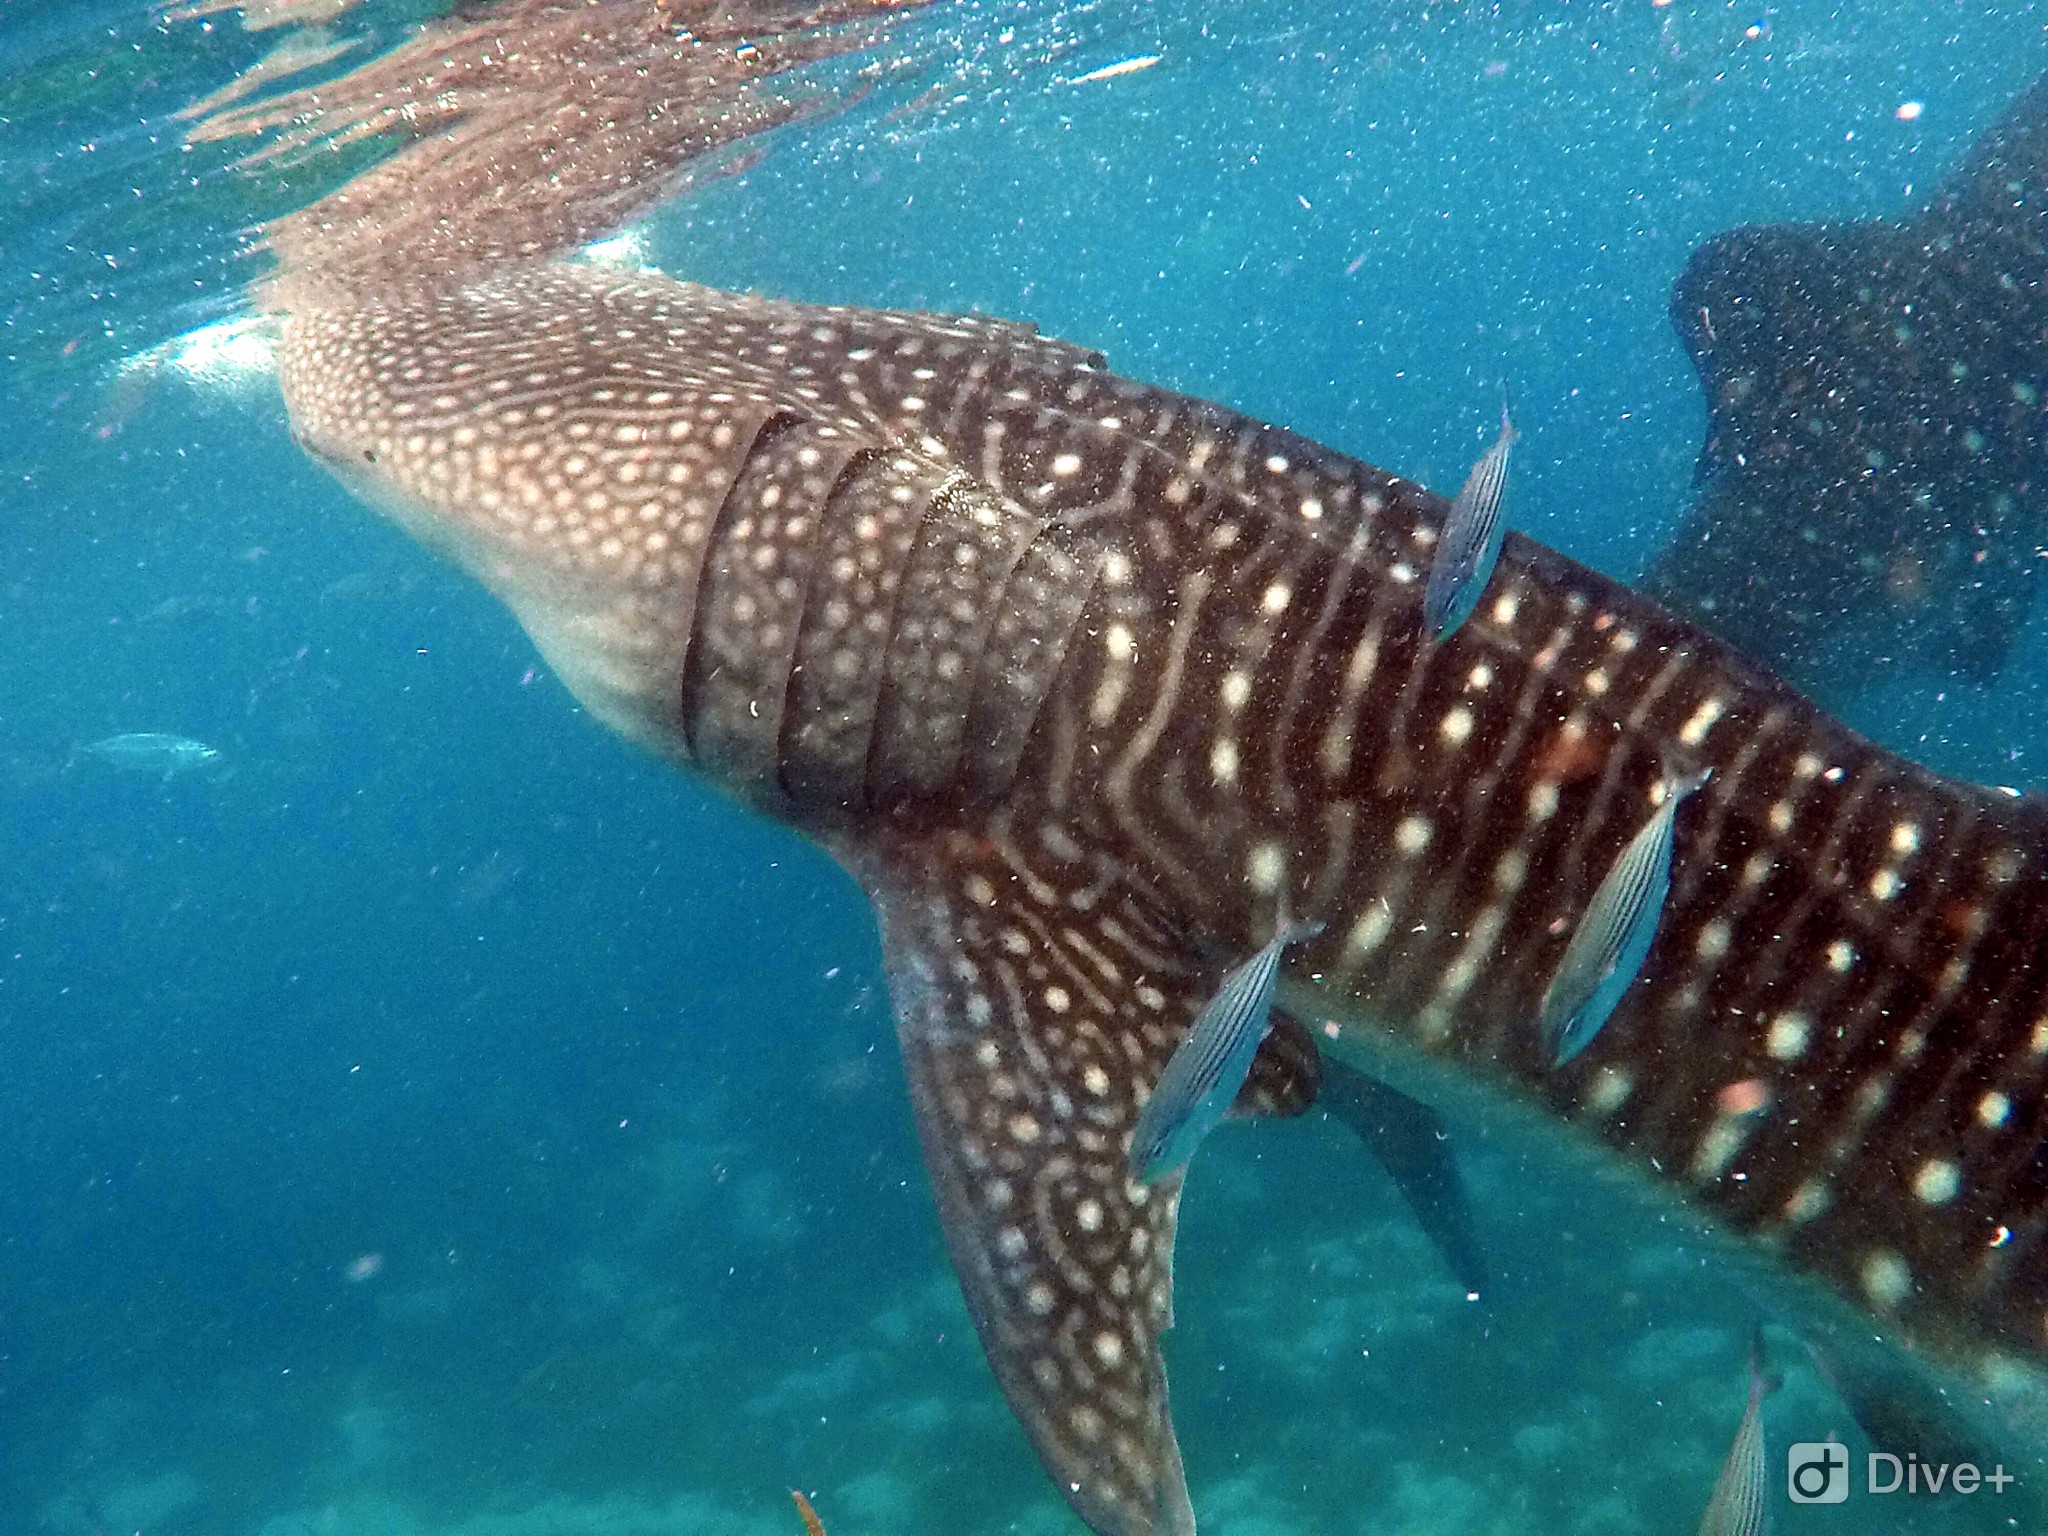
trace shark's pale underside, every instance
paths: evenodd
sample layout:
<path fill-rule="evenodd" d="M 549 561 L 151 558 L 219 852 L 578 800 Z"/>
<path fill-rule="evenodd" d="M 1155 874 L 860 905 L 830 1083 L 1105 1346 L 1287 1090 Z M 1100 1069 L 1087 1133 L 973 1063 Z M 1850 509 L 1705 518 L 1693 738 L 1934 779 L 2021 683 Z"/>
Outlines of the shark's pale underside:
<path fill-rule="evenodd" d="M 697 92 L 694 122 L 720 124 L 735 49 L 622 6 L 520 5 L 463 19 L 518 59 L 523 33 L 611 18 L 631 69 L 529 73 L 593 103 L 583 139 L 573 114 L 503 114 L 497 74 L 449 84 L 469 54 L 429 47 L 436 103 L 476 98 L 362 185 L 278 229 L 282 385 L 296 435 L 324 465 L 500 596 L 596 717 L 832 850 L 875 902 L 921 1140 L 952 1257 L 996 1377 L 1064 1496 L 1106 1536 L 1179 1536 L 1194 1529 L 1162 1369 L 1180 1177 L 1146 1188 L 1125 1166 L 1130 1132 L 1164 1064 L 1228 968 L 1270 938 L 1282 911 L 1325 925 L 1286 957 L 1284 998 L 1500 1102 L 1534 1106 L 1914 1341 L 1971 1370 L 2028 1371 L 2048 1352 L 2048 811 L 1937 777 L 1865 743 L 1730 649 L 1613 582 L 1513 534 L 1472 617 L 1442 645 L 1425 635 L 1422 597 L 1445 500 L 1278 428 L 1107 372 L 1101 357 L 1002 320 L 806 306 L 556 259 L 642 204 L 619 187 L 647 167 L 644 138 L 612 148 L 600 129 Z M 1590 896 L 1671 775 L 1709 770 L 1677 827 L 1671 890 L 1644 973 L 1582 1055 L 1556 1071 L 1535 1027 L 1546 985 Z M 1317 1040 L 1286 1019 L 1261 1048 L 1241 1109 L 1294 1111 L 1319 1089 Z M 409 208 L 406 159 L 440 190 L 513 185 Z M 518 179 L 575 163 L 561 208 Z M 789 52 L 765 33 L 738 55 L 756 78 Z"/>

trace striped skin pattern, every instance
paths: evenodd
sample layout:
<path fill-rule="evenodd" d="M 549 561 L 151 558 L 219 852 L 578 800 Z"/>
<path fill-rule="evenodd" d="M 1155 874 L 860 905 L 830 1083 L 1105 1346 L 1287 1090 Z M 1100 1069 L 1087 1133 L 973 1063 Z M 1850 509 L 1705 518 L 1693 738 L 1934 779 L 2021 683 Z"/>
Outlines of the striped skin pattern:
<path fill-rule="evenodd" d="M 1331 1010 L 1567 1121 L 1906 1334 L 1972 1360 L 2048 1353 L 2048 988 L 2043 811 L 1941 779 L 1869 746 L 1723 647 L 1596 574 L 1512 535 L 1478 610 L 1449 642 L 1425 641 L 1421 589 L 1447 504 L 1381 472 L 1220 408 L 1113 377 L 1092 355 L 1002 322 L 801 306 L 541 263 L 294 311 L 280 364 L 294 427 L 310 451 L 501 595 L 595 715 L 832 848 L 876 900 L 918 1123 L 951 1254 L 1000 1383 L 1064 1495 L 1107 1536 L 1192 1531 L 1157 1340 L 1170 1321 L 1175 1179 L 1148 1190 L 1123 1165 L 1149 1089 L 1229 964 L 1269 938 L 1280 909 L 1326 925 L 1286 958 L 1286 976 Z M 1679 820 L 1671 894 L 1643 973 L 1583 1055 L 1554 1072 L 1534 1029 L 1542 993 L 1588 900 L 1675 764 L 1713 771 Z M 1316 1092 L 1315 1044 L 1291 1022 L 1262 1046 L 1241 1111 L 1294 1111 Z"/>

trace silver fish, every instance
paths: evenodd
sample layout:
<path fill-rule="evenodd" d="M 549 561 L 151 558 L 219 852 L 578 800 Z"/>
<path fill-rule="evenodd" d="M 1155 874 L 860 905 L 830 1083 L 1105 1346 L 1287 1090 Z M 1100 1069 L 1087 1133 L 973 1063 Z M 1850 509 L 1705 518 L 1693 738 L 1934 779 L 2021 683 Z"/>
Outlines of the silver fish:
<path fill-rule="evenodd" d="M 1707 779 L 1705 771 L 1666 782 L 1664 801 L 1611 865 L 1579 923 L 1543 997 L 1539 1022 L 1540 1036 L 1556 1067 L 1570 1061 L 1595 1037 L 1639 971 L 1651 945 L 1669 892 L 1676 810 Z"/>
<path fill-rule="evenodd" d="M 141 732 L 113 735 L 94 742 L 81 749 L 83 755 L 99 760 L 118 770 L 158 775 L 167 781 L 218 762 L 220 755 L 216 749 L 192 738 L 167 733 Z"/>
<path fill-rule="evenodd" d="M 1698 1527 L 1697 1536 L 1764 1536 L 1769 1527 L 1762 1403 L 1781 1383 L 1765 1373 L 1760 1333 L 1753 1333 L 1748 1358 L 1749 1388 L 1747 1406 Z"/>
<path fill-rule="evenodd" d="M 229 612 L 229 605 L 217 597 L 180 595 L 167 598 L 149 608 L 134 614 L 134 623 L 149 624 L 173 622 L 193 617 L 218 617 Z"/>
<path fill-rule="evenodd" d="M 1228 973 L 1169 1060 L 1134 1129 L 1126 1160 L 1132 1175 L 1148 1186 L 1185 1166 L 1203 1139 L 1225 1118 L 1249 1074 L 1254 1057 L 1267 1032 L 1279 964 L 1285 948 L 1322 931 L 1318 922 L 1289 923 L 1283 916 L 1271 941 Z"/>
<path fill-rule="evenodd" d="M 1433 558 L 1425 593 L 1424 618 L 1426 631 L 1437 643 L 1449 639 L 1473 611 L 1492 576 L 1501 551 L 1505 530 L 1500 511 L 1510 452 L 1517 435 L 1504 402 L 1498 438 L 1472 467 L 1446 518 Z"/>

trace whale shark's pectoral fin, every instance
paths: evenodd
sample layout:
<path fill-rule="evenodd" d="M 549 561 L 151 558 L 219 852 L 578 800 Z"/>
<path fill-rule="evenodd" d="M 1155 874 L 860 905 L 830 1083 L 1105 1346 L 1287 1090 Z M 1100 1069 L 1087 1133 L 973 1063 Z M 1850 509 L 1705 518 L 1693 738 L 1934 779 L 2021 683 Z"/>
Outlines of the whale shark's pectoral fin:
<path fill-rule="evenodd" d="M 1488 1289 L 1491 1276 L 1474 1230 L 1464 1185 L 1444 1121 L 1435 1110 L 1338 1060 L 1325 1061 L 1319 1103 L 1356 1134 L 1391 1177 L 1426 1236 L 1468 1295 L 1475 1298 Z"/>
<path fill-rule="evenodd" d="M 863 836 L 834 847 L 875 899 L 918 1129 L 951 1256 L 988 1357 L 1005 1394 L 1057 1484 L 1083 1519 L 1102 1536 L 1188 1536 L 1195 1529 L 1171 1419 L 1159 1337 L 1172 1323 L 1172 1253 L 1181 1179 L 1176 1173 L 1148 1189 L 1126 1171 L 1126 1148 L 1143 1102 L 1224 969 L 1199 955 L 1108 860 L 1093 859 L 1056 835 L 1068 858 L 1019 842 L 1000 829 Z M 1265 1048 L 1236 1106 L 1242 1112 L 1300 1110 L 1314 1097 L 1314 1044 L 1296 1031 Z"/>

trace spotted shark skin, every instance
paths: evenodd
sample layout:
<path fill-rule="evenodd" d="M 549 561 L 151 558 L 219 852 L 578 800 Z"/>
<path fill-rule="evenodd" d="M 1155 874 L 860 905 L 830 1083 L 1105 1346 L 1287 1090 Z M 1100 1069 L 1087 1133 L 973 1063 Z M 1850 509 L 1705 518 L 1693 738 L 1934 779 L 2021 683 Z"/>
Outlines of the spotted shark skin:
<path fill-rule="evenodd" d="M 1482 604 L 1450 643 L 1425 643 L 1422 591 L 1445 500 L 1286 431 L 1106 372 L 1099 356 L 997 320 L 804 306 L 548 261 L 301 307 L 285 318 L 280 371 L 293 428 L 308 451 L 503 598 L 599 719 L 832 849 L 876 902 L 919 1130 L 953 1260 L 998 1380 L 1063 1495 L 1104 1536 L 1193 1531 L 1158 1339 L 1171 1322 L 1176 1178 L 1148 1190 L 1125 1171 L 1125 1145 L 1152 1083 L 1220 977 L 1289 911 L 1327 926 L 1286 958 L 1287 986 L 1382 1043 L 1554 1117 L 1899 1332 L 1959 1360 L 2037 1365 L 2048 1350 L 2048 817 L 2039 805 L 1942 779 L 1863 741 L 1726 646 L 1586 568 L 1512 535 Z M 1678 819 L 1673 890 L 1643 975 L 1581 1058 L 1550 1071 L 1533 1021 L 1582 906 L 1672 771 L 1714 770 Z M 1293 1113 L 1318 1091 L 1317 1042 L 1290 1020 L 1263 1047 L 1241 1110 Z"/>

